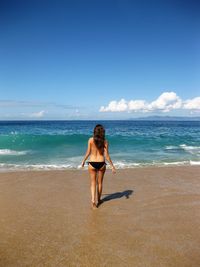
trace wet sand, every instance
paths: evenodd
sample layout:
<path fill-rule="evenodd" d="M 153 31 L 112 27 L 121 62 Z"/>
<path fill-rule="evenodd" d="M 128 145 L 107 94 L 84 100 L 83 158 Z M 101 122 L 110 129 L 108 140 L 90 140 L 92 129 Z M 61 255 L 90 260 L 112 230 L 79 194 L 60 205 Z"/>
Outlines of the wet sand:
<path fill-rule="evenodd" d="M 192 167 L 169 167 L 120 170 L 113 176 L 109 169 L 105 175 L 103 195 L 104 203 L 96 210 L 91 209 L 90 199 L 89 180 L 87 171 L 57 171 L 0 173 L 0 266 L 5 267 L 9 266 L 64 267 L 76 266 L 97 267 L 107 266 L 162 267 L 200 267 L 200 165 Z"/>

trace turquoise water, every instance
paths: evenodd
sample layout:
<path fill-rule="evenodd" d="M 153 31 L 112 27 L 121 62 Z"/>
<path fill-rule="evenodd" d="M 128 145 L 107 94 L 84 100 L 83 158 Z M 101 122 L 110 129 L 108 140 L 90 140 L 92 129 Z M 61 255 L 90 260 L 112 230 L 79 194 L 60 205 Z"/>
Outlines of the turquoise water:
<path fill-rule="evenodd" d="M 25 121 L 13 121 L 11 122 L 0 122 L 0 170 L 31 169 L 58 169 L 79 168 L 87 147 L 87 140 L 92 134 L 94 126 L 98 123 L 104 124 L 106 131 L 106 137 L 110 145 L 110 154 L 117 168 L 129 168 L 153 165 L 159 166 L 172 165 L 196 165 L 200 164 L 200 121 L 183 121 L 179 122 L 173 121 Z"/>

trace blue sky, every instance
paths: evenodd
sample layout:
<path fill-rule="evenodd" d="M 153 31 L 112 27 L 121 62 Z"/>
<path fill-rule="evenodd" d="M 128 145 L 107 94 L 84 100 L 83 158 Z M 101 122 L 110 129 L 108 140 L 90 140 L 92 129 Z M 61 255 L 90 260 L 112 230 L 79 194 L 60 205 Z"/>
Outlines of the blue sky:
<path fill-rule="evenodd" d="M 200 18 L 200 2 L 192 0 L 156 1 L 104 0 L 80 1 L 76 0 L 38 1 L 13 1 L 0 0 L 0 119 L 115 119 L 128 118 L 151 115 L 199 115 L 200 107 Z"/>

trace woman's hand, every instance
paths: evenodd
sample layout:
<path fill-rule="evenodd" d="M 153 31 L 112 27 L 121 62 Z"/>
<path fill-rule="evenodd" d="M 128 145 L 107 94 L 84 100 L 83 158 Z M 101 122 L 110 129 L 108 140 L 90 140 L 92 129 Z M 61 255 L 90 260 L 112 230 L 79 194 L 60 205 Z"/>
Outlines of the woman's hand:
<path fill-rule="evenodd" d="M 83 161 L 81 165 L 82 169 L 84 167 L 85 163 L 85 161 Z"/>
<path fill-rule="evenodd" d="M 114 166 L 112 168 L 112 173 L 115 174 L 116 172 L 116 170 Z"/>

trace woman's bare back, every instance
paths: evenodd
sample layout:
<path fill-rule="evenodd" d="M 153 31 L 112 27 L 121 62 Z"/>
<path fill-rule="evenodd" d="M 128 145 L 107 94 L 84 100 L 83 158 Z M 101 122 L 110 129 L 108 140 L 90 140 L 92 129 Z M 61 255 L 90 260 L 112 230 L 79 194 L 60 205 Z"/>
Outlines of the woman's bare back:
<path fill-rule="evenodd" d="M 103 153 L 103 156 L 99 151 L 94 142 L 94 140 L 92 136 L 89 140 L 90 148 L 90 161 L 99 162 L 105 161 L 105 157 Z M 106 141 L 105 142 L 106 144 Z"/>

